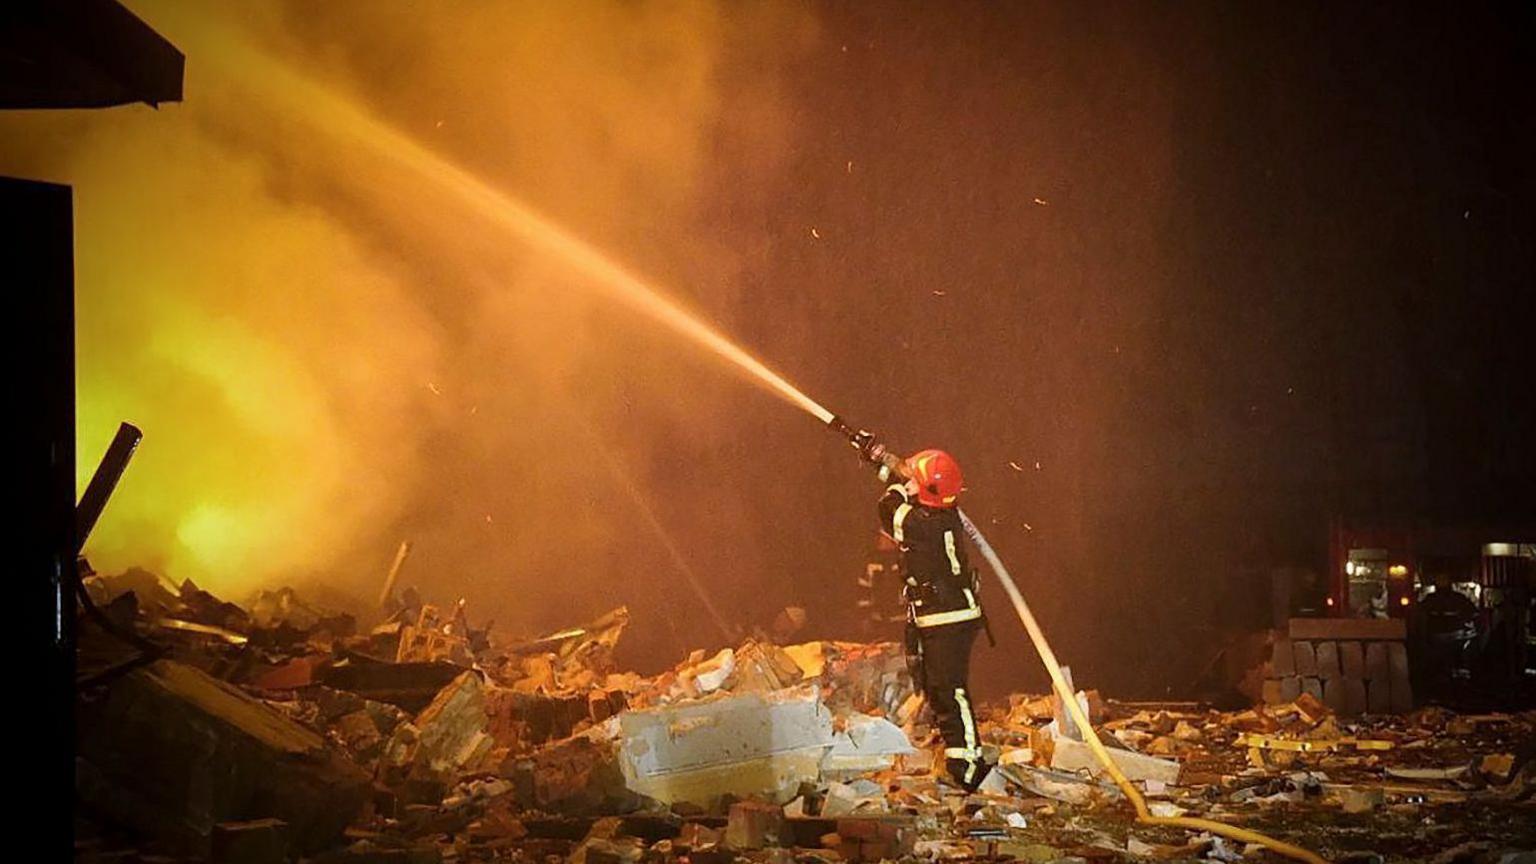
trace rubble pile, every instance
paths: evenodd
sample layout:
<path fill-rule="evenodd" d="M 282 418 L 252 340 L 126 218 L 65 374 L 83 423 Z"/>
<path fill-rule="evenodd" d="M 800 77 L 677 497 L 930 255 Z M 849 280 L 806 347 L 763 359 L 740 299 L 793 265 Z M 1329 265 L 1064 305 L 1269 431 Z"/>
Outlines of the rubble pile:
<path fill-rule="evenodd" d="M 992 770 L 978 792 L 967 795 L 942 779 L 942 747 L 895 643 L 812 642 L 780 646 L 760 637 L 711 653 L 701 650 L 654 677 L 616 669 L 613 651 L 629 619 L 622 607 L 582 626 L 505 644 L 471 627 L 462 601 L 446 613 L 407 592 L 384 623 L 360 633 L 352 618 L 311 607 L 290 591 L 265 592 L 246 608 L 136 571 L 87 585 L 99 611 L 82 618 L 77 776 L 81 861 L 342 862 L 564 861 L 573 864 L 731 864 L 738 861 L 810 864 L 896 860 L 1255 860 L 1274 856 L 1207 833 L 1139 825 L 1055 697 L 1018 694 L 981 710 L 979 729 Z M 1536 846 L 1536 714 L 1457 715 L 1434 707 L 1408 713 L 1344 716 L 1311 693 L 1237 712 L 1218 712 L 1194 703 L 1123 703 L 1087 690 L 1076 697 L 1123 772 L 1142 788 L 1154 815 L 1199 815 L 1257 830 L 1339 860 L 1501 861 Z"/>

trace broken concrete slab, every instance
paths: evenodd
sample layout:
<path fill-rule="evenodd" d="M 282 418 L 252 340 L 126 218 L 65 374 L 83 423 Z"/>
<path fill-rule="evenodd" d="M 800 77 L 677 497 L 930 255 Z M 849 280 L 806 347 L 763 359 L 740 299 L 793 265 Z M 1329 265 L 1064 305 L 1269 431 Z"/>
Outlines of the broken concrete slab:
<path fill-rule="evenodd" d="M 417 765 L 437 775 L 451 774 L 472 764 L 490 750 L 493 740 L 487 732 L 488 721 L 482 684 L 479 675 L 467 670 L 441 691 L 437 696 L 413 721 L 418 734 L 414 757 Z"/>
<path fill-rule="evenodd" d="M 1366 677 L 1364 658 L 1364 650 L 1361 643 L 1356 641 L 1346 641 L 1338 643 L 1338 651 L 1342 675 L 1346 678 L 1362 679 Z"/>
<path fill-rule="evenodd" d="M 83 802 L 115 820 L 179 849 L 206 855 L 215 824 L 273 816 L 288 823 L 294 848 L 308 852 L 332 843 L 362 808 L 371 787 L 366 774 L 331 750 L 322 737 L 238 689 L 185 664 L 162 660 L 120 676 L 99 692 L 84 694 L 78 713 L 77 792 Z"/>
<path fill-rule="evenodd" d="M 822 759 L 833 744 L 832 718 L 814 684 L 767 694 L 750 693 L 627 712 L 617 717 L 621 742 L 620 762 L 630 790 L 668 804 L 684 801 L 708 807 L 726 793 L 741 796 L 761 795 L 785 802 L 801 784 L 818 778 Z"/>
<path fill-rule="evenodd" d="M 1177 784 L 1180 770 L 1179 762 L 1113 748 L 1106 748 L 1110 758 L 1128 779 L 1135 781 L 1157 780 L 1170 785 Z M 1066 738 L 1057 738 L 1051 760 L 1051 768 L 1063 771 L 1088 771 L 1090 775 L 1097 776 L 1103 772 L 1103 767 L 1088 744 Z"/>
<path fill-rule="evenodd" d="M 913 754 L 917 751 L 902 729 L 884 718 L 861 714 L 853 714 L 848 717 L 834 734 L 830 748 L 822 762 L 823 777 L 830 779 L 843 779 L 893 767 L 897 757 Z"/>

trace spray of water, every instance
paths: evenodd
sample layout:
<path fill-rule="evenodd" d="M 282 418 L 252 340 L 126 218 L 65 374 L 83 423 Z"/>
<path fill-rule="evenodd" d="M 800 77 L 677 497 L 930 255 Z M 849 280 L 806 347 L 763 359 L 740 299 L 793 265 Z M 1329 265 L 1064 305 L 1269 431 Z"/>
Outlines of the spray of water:
<path fill-rule="evenodd" d="M 348 147 L 355 147 L 379 157 L 453 195 L 465 207 L 535 250 L 563 263 L 612 296 L 693 341 L 743 371 L 776 394 L 825 423 L 834 418 L 832 413 L 642 278 L 518 200 L 497 189 L 378 118 L 352 100 L 261 51 L 235 33 L 209 21 L 187 30 L 199 34 L 199 58 L 219 64 L 221 70 L 289 117 L 300 118 Z"/>
<path fill-rule="evenodd" d="M 606 445 L 598 431 L 577 406 L 577 401 L 565 393 L 555 402 L 566 415 L 571 424 L 590 445 L 589 449 L 603 465 L 613 480 L 641 517 L 646 527 L 664 550 L 676 570 L 683 578 L 707 612 L 724 640 L 729 642 L 736 638 L 736 633 L 711 598 L 710 594 L 674 539 L 647 503 L 643 493 L 634 480 L 635 473 L 617 460 L 614 449 Z"/>

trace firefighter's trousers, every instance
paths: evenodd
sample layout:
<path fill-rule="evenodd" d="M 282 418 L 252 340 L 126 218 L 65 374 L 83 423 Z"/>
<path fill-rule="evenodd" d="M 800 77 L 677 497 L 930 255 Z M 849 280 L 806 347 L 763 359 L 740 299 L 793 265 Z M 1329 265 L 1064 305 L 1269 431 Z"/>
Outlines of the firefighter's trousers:
<path fill-rule="evenodd" d="M 987 768 L 983 761 L 968 680 L 971 649 L 980 626 L 977 620 L 959 623 L 923 628 L 908 623 L 906 634 L 907 651 L 916 685 L 925 695 L 945 744 L 946 769 L 955 783 L 971 791 L 984 779 Z"/>

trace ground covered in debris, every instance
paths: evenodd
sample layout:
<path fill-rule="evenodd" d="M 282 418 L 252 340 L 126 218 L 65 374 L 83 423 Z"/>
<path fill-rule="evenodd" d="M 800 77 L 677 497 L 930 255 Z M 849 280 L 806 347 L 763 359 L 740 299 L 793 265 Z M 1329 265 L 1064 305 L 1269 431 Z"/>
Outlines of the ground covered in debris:
<path fill-rule="evenodd" d="M 174 587 L 143 571 L 86 580 L 92 603 L 80 621 L 77 775 L 77 861 L 347 862 L 562 861 L 579 864 L 880 861 L 885 860 L 1266 860 L 1276 855 L 1205 833 L 1139 825 L 1053 697 L 1020 694 L 978 712 L 992 770 L 979 792 L 967 796 L 935 775 L 941 747 L 895 643 L 817 642 L 779 646 L 762 637 L 711 654 L 701 650 L 656 677 L 616 670 L 612 653 L 629 617 L 621 607 L 585 625 L 526 640 L 501 640 L 471 627 L 464 607 L 442 610 L 405 593 L 385 622 L 360 632 L 353 617 L 314 608 L 290 591 L 264 592 L 243 608 L 186 584 Z M 1435 708 L 1345 721 L 1312 696 L 1238 712 L 1217 712 L 1193 703 L 1120 703 L 1090 690 L 1077 695 L 1122 770 L 1143 789 L 1154 815 L 1197 815 L 1256 830 L 1337 860 L 1514 861 L 1536 850 L 1536 714 L 1459 715 Z"/>

